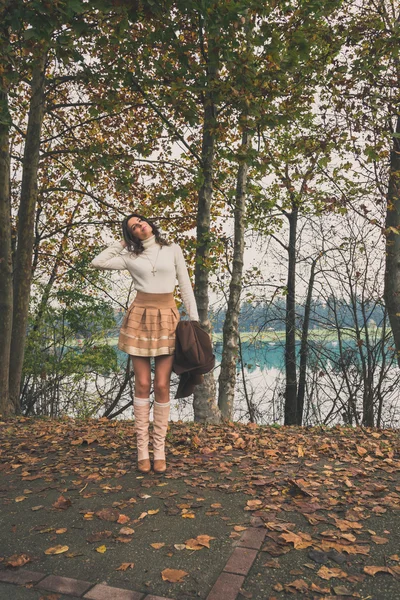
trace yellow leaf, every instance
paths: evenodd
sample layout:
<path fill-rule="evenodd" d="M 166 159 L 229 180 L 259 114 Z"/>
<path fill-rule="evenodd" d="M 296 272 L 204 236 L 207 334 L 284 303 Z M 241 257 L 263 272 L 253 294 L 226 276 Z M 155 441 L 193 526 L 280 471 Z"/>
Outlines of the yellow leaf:
<path fill-rule="evenodd" d="M 69 549 L 69 547 L 64 545 L 57 545 L 57 546 L 49 548 L 43 552 L 47 555 L 55 555 L 63 553 L 68 551 Z"/>
<path fill-rule="evenodd" d="M 155 509 L 157 510 L 149 510 L 147 511 L 149 515 L 154 515 L 158 513 L 159 511 L 159 509 Z"/>
<path fill-rule="evenodd" d="M 195 514 L 193 513 L 187 512 L 182 514 L 182 518 L 188 518 L 193 519 L 195 518 Z"/>
<path fill-rule="evenodd" d="M 59 528 L 61 529 L 56 529 L 55 532 L 57 534 L 62 534 L 66 532 L 67 532 L 68 529 L 66 528 Z"/>
<path fill-rule="evenodd" d="M 20 496 L 16 498 L 15 497 L 15 502 L 20 502 L 26 499 L 26 496 Z"/>
<path fill-rule="evenodd" d="M 106 551 L 106 546 L 104 545 L 102 545 L 98 547 L 97 546 L 96 551 L 99 553 L 105 553 Z"/>
<path fill-rule="evenodd" d="M 150 545 L 155 549 L 159 549 L 163 547 L 164 545 L 165 547 L 165 543 L 151 543 Z"/>

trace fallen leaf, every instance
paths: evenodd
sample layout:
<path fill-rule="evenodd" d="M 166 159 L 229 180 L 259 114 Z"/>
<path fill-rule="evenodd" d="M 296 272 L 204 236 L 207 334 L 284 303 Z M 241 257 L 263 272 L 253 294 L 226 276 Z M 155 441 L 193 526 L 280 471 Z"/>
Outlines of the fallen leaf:
<path fill-rule="evenodd" d="M 135 530 L 129 527 L 123 527 L 119 530 L 119 534 L 126 536 L 133 535 Z"/>
<path fill-rule="evenodd" d="M 375 535 L 373 535 L 372 537 L 371 535 L 371 540 L 375 543 L 379 545 L 381 545 L 385 544 L 389 542 L 389 539 Z"/>
<path fill-rule="evenodd" d="M 302 579 L 298 579 L 284 586 L 286 590 L 287 588 L 289 592 L 293 590 L 289 588 L 294 588 L 297 592 L 304 593 L 308 591 L 308 584 Z"/>
<path fill-rule="evenodd" d="M 24 501 L 26 498 L 26 496 L 20 496 L 16 498 L 15 497 L 15 502 L 18 502 L 16 503 Z"/>
<path fill-rule="evenodd" d="M 360 456 L 365 456 L 363 455 L 367 454 L 368 450 L 367 450 L 364 448 L 360 446 L 356 446 L 357 452 L 359 455 Z"/>
<path fill-rule="evenodd" d="M 335 519 L 335 523 L 338 528 L 342 531 L 347 531 L 350 529 L 362 529 L 362 525 L 359 523 L 355 521 L 350 521 L 342 519 Z"/>
<path fill-rule="evenodd" d="M 193 519 L 195 518 L 195 514 L 190 512 L 186 512 L 182 514 L 182 518 L 188 518 Z"/>
<path fill-rule="evenodd" d="M 277 559 L 272 559 L 266 562 L 261 565 L 269 568 L 280 568 L 281 566 L 278 561 Z"/>
<path fill-rule="evenodd" d="M 15 554 L 11 556 L 10 557 L 6 562 L 6 566 L 11 567 L 20 567 L 30 562 L 31 562 L 31 557 L 27 554 Z"/>
<path fill-rule="evenodd" d="M 107 508 L 96 512 L 96 516 L 102 520 L 113 522 L 118 521 L 120 514 L 118 510 L 116 509 L 111 508 Z"/>
<path fill-rule="evenodd" d="M 117 519 L 117 523 L 121 524 L 125 524 L 129 522 L 131 518 L 123 514 L 120 514 Z"/>
<path fill-rule="evenodd" d="M 353 593 L 347 588 L 345 586 L 341 585 L 342 586 L 335 586 L 332 588 L 336 596 L 347 596 L 354 597 Z"/>
<path fill-rule="evenodd" d="M 317 571 L 318 576 L 325 580 L 329 580 L 332 578 L 336 578 L 347 577 L 347 573 L 342 570 L 339 568 L 329 568 L 325 566 L 323 566 Z"/>
<path fill-rule="evenodd" d="M 190 538 L 192 539 L 188 539 L 185 543 L 185 548 L 189 550 L 201 550 L 205 547 L 204 546 L 198 543 L 197 539 Z"/>
<path fill-rule="evenodd" d="M 206 535 L 198 535 L 196 539 L 199 544 L 208 548 L 210 548 L 210 541 L 215 539 L 216 538 Z"/>
<path fill-rule="evenodd" d="M 88 536 L 86 539 L 88 542 L 92 543 L 101 541 L 102 539 L 111 537 L 112 533 L 111 531 L 106 530 L 104 531 L 96 532 Z"/>
<path fill-rule="evenodd" d="M 367 566 L 363 568 L 364 572 L 371 576 L 375 576 L 378 573 L 385 573 L 390 574 L 395 577 L 396 577 L 400 576 L 400 567 L 396 566 L 389 567 L 379 566 Z"/>
<path fill-rule="evenodd" d="M 47 555 L 55 555 L 63 553 L 68 551 L 69 549 L 69 547 L 65 545 L 57 545 L 54 547 L 49 548 L 43 552 Z"/>
<path fill-rule="evenodd" d="M 305 533 L 297 534 L 291 532 L 287 533 L 283 533 L 278 537 L 283 539 L 287 542 L 292 542 L 295 549 L 304 549 L 309 547 L 313 545 L 313 542 L 310 535 Z"/>
<path fill-rule="evenodd" d="M 128 563 L 123 563 L 115 570 L 120 571 L 127 571 L 125 570 L 130 569 L 134 568 L 134 563 L 130 562 L 126 562 Z"/>
<path fill-rule="evenodd" d="M 51 505 L 55 508 L 61 510 L 65 510 L 69 508 L 72 504 L 71 500 L 66 498 L 62 495 Z"/>
<path fill-rule="evenodd" d="M 30 509 L 33 511 L 37 511 L 45 507 L 43 506 L 45 505 L 37 505 L 39 506 L 35 506 Z"/>
<path fill-rule="evenodd" d="M 107 549 L 105 545 L 102 545 L 100 546 L 95 549 L 98 553 L 102 553 L 102 554 L 106 552 Z"/>
<path fill-rule="evenodd" d="M 262 501 L 258 499 L 254 499 L 256 500 L 248 500 L 246 504 L 247 504 L 248 511 L 249 510 L 253 510 L 257 509 L 262 505 Z"/>
<path fill-rule="evenodd" d="M 158 542 L 160 543 L 152 543 L 150 544 L 153 548 L 158 550 L 159 549 L 165 546 L 165 543 Z"/>
<path fill-rule="evenodd" d="M 383 514 L 387 512 L 387 509 L 381 506 L 376 506 L 372 508 L 372 512 L 376 514 Z"/>
<path fill-rule="evenodd" d="M 323 588 L 314 583 L 311 583 L 310 590 L 313 591 L 314 591 L 320 594 L 328 594 L 330 593 L 330 589 L 328 588 Z"/>
<path fill-rule="evenodd" d="M 174 544 L 174 548 L 179 551 L 185 550 L 186 548 L 185 544 Z"/>
<path fill-rule="evenodd" d="M 182 582 L 184 577 L 185 577 L 189 574 L 188 573 L 182 570 L 176 569 L 167 569 L 169 568 L 165 569 L 161 572 L 162 578 L 165 581 L 172 582 L 170 583 Z"/>
<path fill-rule="evenodd" d="M 56 529 L 55 532 L 57 534 L 63 534 L 67 532 L 69 530 L 66 528 L 59 528 L 61 529 Z"/>
<path fill-rule="evenodd" d="M 154 515 L 158 513 L 159 511 L 159 509 L 155 509 L 157 510 L 149 510 L 146 512 L 150 515 Z"/>

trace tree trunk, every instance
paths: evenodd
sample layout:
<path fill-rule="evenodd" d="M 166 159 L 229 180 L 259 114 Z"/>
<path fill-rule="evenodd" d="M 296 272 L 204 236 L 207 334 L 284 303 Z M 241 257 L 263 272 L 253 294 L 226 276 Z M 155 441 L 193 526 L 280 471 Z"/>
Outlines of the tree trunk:
<path fill-rule="evenodd" d="M 384 296 L 397 353 L 397 360 L 400 367 L 400 136 L 400 115 L 397 119 L 396 131 L 397 137 L 393 137 L 393 144 L 390 159 L 389 183 L 387 197 L 386 230 L 386 260 Z"/>
<path fill-rule="evenodd" d="M 11 122 L 8 110 L 8 102 L 7 93 L 3 88 L 0 92 L 0 413 L 4 416 L 13 412 L 13 406 L 9 399 L 9 382 L 10 350 L 12 331 L 13 297 L 12 268 L 11 233 L 10 183 L 9 127 Z"/>
<path fill-rule="evenodd" d="M 299 379 L 297 395 L 297 425 L 302 425 L 304 401 L 305 396 L 306 380 L 308 357 L 309 348 L 308 341 L 311 305 L 315 276 L 315 270 L 318 259 L 314 259 L 312 263 L 305 308 L 300 350 Z"/>
<path fill-rule="evenodd" d="M 44 53 L 33 67 L 31 87 L 32 88 L 27 130 L 24 152 L 20 204 L 18 214 L 17 236 L 18 240 L 14 268 L 14 293 L 13 326 L 11 345 L 11 358 L 9 383 L 10 387 L 10 396 L 17 414 L 20 409 L 20 390 L 29 307 L 30 292 L 32 275 L 32 259 L 34 236 L 35 212 L 37 196 L 37 177 L 39 158 L 41 132 L 44 114 L 45 90 L 45 73 L 46 53 Z"/>
<path fill-rule="evenodd" d="M 295 301 L 296 251 L 297 223 L 298 219 L 298 208 L 293 201 L 291 213 L 287 215 L 289 222 L 289 245 L 287 290 L 286 303 L 286 329 L 285 352 L 285 363 L 286 379 L 285 392 L 284 425 L 293 425 L 297 423 L 297 384 L 295 335 L 296 331 Z"/>
<path fill-rule="evenodd" d="M 246 155 L 252 139 L 247 131 L 243 132 L 240 153 L 242 157 L 238 170 L 234 214 L 234 250 L 228 304 L 223 329 L 223 345 L 221 367 L 219 379 L 219 390 L 218 405 L 224 419 L 232 419 L 233 415 L 234 398 L 235 392 L 239 337 L 238 323 L 240 310 L 240 300 L 242 288 L 243 259 L 244 249 L 244 222 L 248 167 Z"/>
<path fill-rule="evenodd" d="M 197 240 L 195 274 L 195 294 L 201 325 L 211 335 L 211 327 L 208 315 L 209 301 L 208 294 L 209 282 L 208 267 L 207 263 L 209 258 L 210 248 L 210 218 L 213 187 L 213 166 L 214 158 L 216 118 L 216 106 L 214 100 L 213 87 L 217 77 L 219 56 L 212 39 L 210 38 L 208 50 L 208 87 L 204 96 L 204 117 L 202 147 L 201 157 L 202 161 L 202 185 L 199 191 L 197 214 Z M 193 404 L 194 412 L 194 420 L 202 422 L 218 422 L 220 418 L 219 411 L 216 405 L 216 387 L 213 372 L 205 375 L 203 384 L 195 387 Z"/>

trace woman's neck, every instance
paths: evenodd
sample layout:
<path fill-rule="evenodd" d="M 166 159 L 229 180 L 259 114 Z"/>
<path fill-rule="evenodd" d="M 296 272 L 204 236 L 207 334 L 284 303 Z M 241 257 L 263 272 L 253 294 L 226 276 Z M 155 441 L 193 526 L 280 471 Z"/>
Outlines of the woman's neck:
<path fill-rule="evenodd" d="M 142 239 L 142 244 L 145 249 L 146 249 L 156 244 L 156 240 L 155 235 L 151 235 L 151 236 L 143 240 Z"/>

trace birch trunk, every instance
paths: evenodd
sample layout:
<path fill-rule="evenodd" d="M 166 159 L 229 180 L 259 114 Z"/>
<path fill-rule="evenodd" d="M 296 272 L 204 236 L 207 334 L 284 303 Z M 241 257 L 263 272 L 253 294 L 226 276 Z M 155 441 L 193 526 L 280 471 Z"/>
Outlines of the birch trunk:
<path fill-rule="evenodd" d="M 244 245 L 244 220 L 246 201 L 246 196 L 248 165 L 246 159 L 247 151 L 251 142 L 251 137 L 245 131 L 242 136 L 241 151 L 245 156 L 238 168 L 234 215 L 234 248 L 228 304 L 223 329 L 223 345 L 221 367 L 219 379 L 219 392 L 218 403 L 223 419 L 231 420 L 233 416 L 234 400 L 236 381 L 236 373 L 239 344 L 239 329 L 238 325 L 240 309 L 240 300 L 242 288 L 242 284 Z"/>
<path fill-rule="evenodd" d="M 31 91 L 31 97 L 26 138 L 24 152 L 20 204 L 18 214 L 17 239 L 18 237 L 14 268 L 14 292 L 13 325 L 11 345 L 11 354 L 12 360 L 10 364 L 9 389 L 10 397 L 16 413 L 20 411 L 20 389 L 28 318 L 32 271 L 32 260 L 34 237 L 35 212 L 37 197 L 37 177 L 39 158 L 41 132 L 44 114 L 45 88 L 45 74 L 46 54 L 44 53 L 38 60 L 32 71 Z"/>
<path fill-rule="evenodd" d="M 298 207 L 292 202 L 292 209 L 291 213 L 287 215 L 290 230 L 289 237 L 288 275 L 287 284 L 286 309 L 286 332 L 285 355 L 285 363 L 286 379 L 285 392 L 284 425 L 295 425 L 297 421 L 297 381 L 296 358 L 295 333 L 296 333 L 295 296 L 296 260 L 296 246 L 298 211 Z"/>
<path fill-rule="evenodd" d="M 397 119 L 396 131 L 397 137 L 393 137 L 393 144 L 390 157 L 390 164 L 389 181 L 387 197 L 386 230 L 386 259 L 384 296 L 397 353 L 397 360 L 400 367 L 400 115 Z"/>
<path fill-rule="evenodd" d="M 13 297 L 12 270 L 11 231 L 10 186 L 10 165 L 9 140 L 10 116 L 8 110 L 8 100 L 6 91 L 1 89 L 0 94 L 0 412 L 3 416 L 13 412 L 13 407 L 9 399 L 9 382 L 10 350 L 12 331 Z"/>
<path fill-rule="evenodd" d="M 315 259 L 312 263 L 305 308 L 300 350 L 299 379 L 297 397 L 297 425 L 302 425 L 304 403 L 306 384 L 306 379 L 309 351 L 309 346 L 308 342 L 309 334 L 309 328 L 311 307 L 312 297 L 315 280 L 315 272 L 317 261 L 319 259 Z"/>
<path fill-rule="evenodd" d="M 213 186 L 213 171 L 215 140 L 215 131 L 217 120 L 213 89 L 218 73 L 218 65 L 219 59 L 218 50 L 210 39 L 208 50 L 208 86 L 204 96 L 204 117 L 202 147 L 201 157 L 202 161 L 202 174 L 203 182 L 199 192 L 197 215 L 197 241 L 195 275 L 195 294 L 201 326 L 211 335 L 211 325 L 208 317 L 209 301 L 208 295 L 209 288 L 208 260 L 210 252 L 210 221 Z M 200 422 L 219 422 L 220 416 L 216 403 L 216 387 L 213 372 L 205 375 L 203 384 L 195 387 L 193 404 L 194 412 L 194 420 Z"/>

